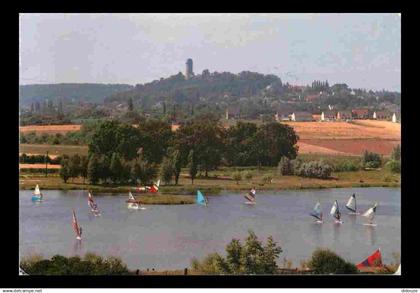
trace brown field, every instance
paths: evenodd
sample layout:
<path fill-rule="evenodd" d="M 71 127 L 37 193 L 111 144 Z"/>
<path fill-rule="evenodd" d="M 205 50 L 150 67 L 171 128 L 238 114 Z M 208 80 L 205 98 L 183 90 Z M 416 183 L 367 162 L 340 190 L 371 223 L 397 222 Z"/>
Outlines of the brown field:
<path fill-rule="evenodd" d="M 19 168 L 22 169 L 45 169 L 45 164 L 19 164 Z M 47 164 L 47 168 L 50 169 L 60 169 L 61 167 L 60 165 L 56 164 Z"/>
<path fill-rule="evenodd" d="M 21 126 L 20 128 L 20 132 L 24 133 L 33 132 L 38 133 L 36 134 L 43 133 L 52 134 L 59 133 L 63 134 L 69 132 L 75 132 L 80 131 L 81 125 L 30 125 L 26 126 Z"/>
<path fill-rule="evenodd" d="M 88 151 L 88 146 L 59 145 L 36 144 L 35 144 L 19 144 L 19 153 L 34 154 L 40 154 L 45 155 L 48 150 L 48 154 L 51 158 L 54 156 L 64 155 L 65 154 L 71 156 L 76 154 L 83 155 L 87 155 Z"/>

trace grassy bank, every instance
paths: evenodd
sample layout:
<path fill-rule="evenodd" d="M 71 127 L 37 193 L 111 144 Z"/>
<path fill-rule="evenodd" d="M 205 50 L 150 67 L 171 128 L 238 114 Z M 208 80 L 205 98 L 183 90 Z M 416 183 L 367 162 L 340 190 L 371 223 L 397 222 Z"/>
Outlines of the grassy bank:
<path fill-rule="evenodd" d="M 161 195 L 157 196 L 145 197 L 145 203 L 150 204 L 163 204 L 167 202 L 174 203 L 188 203 L 198 188 L 207 195 L 217 195 L 223 190 L 236 191 L 238 192 L 248 190 L 254 186 L 259 190 L 313 189 L 328 188 L 355 187 L 400 187 L 400 175 L 392 173 L 385 169 L 365 171 L 367 170 L 348 172 L 337 172 L 332 174 L 334 178 L 326 180 L 318 179 L 306 178 L 295 176 L 283 176 L 279 175 L 276 168 L 262 168 L 259 170 L 255 168 L 220 168 L 219 170 L 210 172 L 208 178 L 201 176 L 195 180 L 193 185 L 188 177 L 186 170 L 183 170 L 178 185 L 161 185 L 160 190 Z M 134 187 L 126 185 L 122 186 L 114 185 L 93 185 L 86 183 L 80 178 L 74 180 L 70 180 L 65 184 L 57 174 L 50 174 L 45 178 L 45 174 L 21 173 L 19 180 L 20 189 L 33 189 L 36 184 L 40 185 L 41 189 L 48 190 L 90 190 L 95 193 L 126 193 Z M 237 182 L 232 179 L 232 174 L 238 170 L 247 171 L 252 174 L 252 179 L 243 179 Z M 267 183 L 263 178 L 268 176 L 272 177 L 272 181 Z"/>

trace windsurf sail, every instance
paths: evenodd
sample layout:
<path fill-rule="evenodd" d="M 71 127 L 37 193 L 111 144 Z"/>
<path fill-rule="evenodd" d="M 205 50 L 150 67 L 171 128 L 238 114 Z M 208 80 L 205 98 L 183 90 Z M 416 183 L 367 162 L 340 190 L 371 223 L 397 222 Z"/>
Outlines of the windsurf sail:
<path fill-rule="evenodd" d="M 365 260 L 355 266 L 359 269 L 366 267 L 382 267 L 382 260 L 380 248 L 371 255 L 365 259 Z"/>
<path fill-rule="evenodd" d="M 255 199 L 256 193 L 255 189 L 253 189 L 244 196 L 247 200 L 251 202 L 255 202 Z"/>
<path fill-rule="evenodd" d="M 373 207 L 370 208 L 364 213 L 361 215 L 367 218 L 371 221 L 372 221 L 375 215 L 377 206 L 379 204 L 375 203 Z"/>
<path fill-rule="evenodd" d="M 200 192 L 202 191 L 197 190 L 197 196 L 196 200 L 197 204 L 206 206 L 208 202 L 206 197 Z"/>
<path fill-rule="evenodd" d="M 346 205 L 346 208 L 353 212 L 356 212 L 356 198 L 354 193 L 349 199 Z"/>
<path fill-rule="evenodd" d="M 331 209 L 330 214 L 339 221 L 341 217 L 341 212 L 340 214 L 338 203 L 336 199 Z"/>
<path fill-rule="evenodd" d="M 81 228 L 78 224 L 77 220 L 74 209 L 73 212 L 73 222 L 72 222 L 74 233 L 75 231 L 76 237 L 77 239 L 81 239 Z"/>
<path fill-rule="evenodd" d="M 129 192 L 129 197 L 128 201 L 131 202 L 136 202 L 136 200 L 132 194 L 133 193 Z"/>
<path fill-rule="evenodd" d="M 315 205 L 313 211 L 309 214 L 312 216 L 316 218 L 317 219 L 322 221 L 322 215 L 323 215 L 321 210 L 321 206 L 319 202 L 318 201 Z"/>
<path fill-rule="evenodd" d="M 95 213 L 99 212 L 99 210 L 96 203 L 95 202 L 91 193 L 89 191 L 88 196 L 88 204 L 91 209 L 92 212 L 97 212 Z"/>
<path fill-rule="evenodd" d="M 41 192 L 38 184 L 37 184 L 34 191 L 33 195 L 36 197 L 42 198 L 42 196 L 43 196 Z"/>

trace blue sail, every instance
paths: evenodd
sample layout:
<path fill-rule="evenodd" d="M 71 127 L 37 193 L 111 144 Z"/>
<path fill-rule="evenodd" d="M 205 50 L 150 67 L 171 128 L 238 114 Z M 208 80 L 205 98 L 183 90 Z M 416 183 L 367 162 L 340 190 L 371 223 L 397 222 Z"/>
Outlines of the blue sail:
<path fill-rule="evenodd" d="M 205 205 L 203 206 L 207 205 L 207 201 L 203 194 L 198 190 L 197 191 L 197 200 L 196 198 L 197 204 L 201 205 Z"/>

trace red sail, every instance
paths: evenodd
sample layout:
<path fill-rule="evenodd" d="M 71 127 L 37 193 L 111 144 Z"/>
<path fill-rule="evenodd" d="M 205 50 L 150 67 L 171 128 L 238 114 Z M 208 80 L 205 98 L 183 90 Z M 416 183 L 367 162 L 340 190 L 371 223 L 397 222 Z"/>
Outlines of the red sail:
<path fill-rule="evenodd" d="M 370 267 L 381 267 L 382 265 L 382 259 L 380 249 L 379 249 L 376 251 L 370 256 L 366 259 L 360 263 L 356 265 L 357 268 Z"/>
<path fill-rule="evenodd" d="M 76 216 L 74 210 L 73 211 L 73 228 L 77 236 L 80 237 L 80 231 L 77 221 Z"/>

